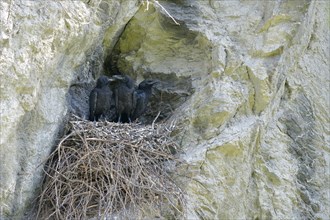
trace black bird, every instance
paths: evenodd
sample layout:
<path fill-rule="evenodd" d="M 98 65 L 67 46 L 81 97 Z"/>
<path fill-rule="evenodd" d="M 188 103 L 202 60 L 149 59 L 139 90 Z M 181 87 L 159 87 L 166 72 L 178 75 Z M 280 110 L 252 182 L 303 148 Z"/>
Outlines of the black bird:
<path fill-rule="evenodd" d="M 130 77 L 123 75 L 115 75 L 111 77 L 116 81 L 111 84 L 114 88 L 113 90 L 114 94 L 115 104 L 116 110 L 117 112 L 118 122 L 125 122 L 124 118 L 126 115 L 128 122 L 131 122 L 131 117 L 133 113 L 136 102 L 133 96 L 133 94 L 135 90 L 135 86 L 134 79 L 133 81 Z"/>
<path fill-rule="evenodd" d="M 137 88 L 134 93 L 134 97 L 136 104 L 133 113 L 132 119 L 133 121 L 135 120 L 145 113 L 152 91 L 152 86 L 157 83 L 159 82 L 159 81 L 148 79 L 143 81 L 142 81 Z"/>
<path fill-rule="evenodd" d="M 131 89 L 135 89 L 136 88 L 135 81 L 130 77 L 126 75 L 120 75 L 124 77 L 123 82 L 125 83 L 127 87 Z"/>
<path fill-rule="evenodd" d="M 109 79 L 108 77 L 104 76 L 100 76 L 97 81 L 96 87 L 91 91 L 89 99 L 90 113 L 89 120 L 92 121 L 97 121 L 100 117 L 103 114 L 108 110 L 110 109 L 110 102 L 112 94 L 112 93 L 108 85 L 110 81 L 113 81 L 113 79 Z"/>

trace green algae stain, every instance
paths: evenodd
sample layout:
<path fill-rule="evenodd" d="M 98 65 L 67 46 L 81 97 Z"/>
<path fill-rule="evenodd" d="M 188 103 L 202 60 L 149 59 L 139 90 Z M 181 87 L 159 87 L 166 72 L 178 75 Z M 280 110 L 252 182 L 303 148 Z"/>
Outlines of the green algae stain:
<path fill-rule="evenodd" d="M 281 14 L 279 15 L 273 16 L 273 17 L 266 21 L 264 25 L 260 28 L 259 33 L 267 31 L 270 27 L 276 26 L 276 25 L 284 22 L 291 21 L 291 16 L 285 14 Z"/>

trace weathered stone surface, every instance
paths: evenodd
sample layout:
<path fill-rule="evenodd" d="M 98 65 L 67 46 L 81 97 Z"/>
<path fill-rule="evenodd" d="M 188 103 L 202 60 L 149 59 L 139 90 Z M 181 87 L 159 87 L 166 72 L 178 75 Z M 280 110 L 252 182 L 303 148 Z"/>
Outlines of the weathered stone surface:
<path fill-rule="evenodd" d="M 330 102 L 329 89 L 330 78 L 329 71 L 329 2 L 320 0 L 252 1 L 195 1 L 191 0 L 169 1 L 159 1 L 181 25 L 177 26 L 155 2 L 150 0 L 149 10 L 145 10 L 146 4 L 138 10 L 136 1 L 97 1 L 46 1 L 1 2 L 0 54 L 1 94 L 1 187 L 0 204 L 3 216 L 22 211 L 40 182 L 40 170 L 35 168 L 49 152 L 61 127 L 62 122 L 68 111 L 72 111 L 81 116 L 86 116 L 88 109 L 88 95 L 93 86 L 93 78 L 102 72 L 111 73 L 118 71 L 129 75 L 140 81 L 146 78 L 159 78 L 163 83 L 156 87 L 151 104 L 154 110 L 148 113 L 149 121 L 161 110 L 161 117 L 177 120 L 179 128 L 175 134 L 184 151 L 182 157 L 188 161 L 188 168 L 177 171 L 188 177 L 182 180 L 187 191 L 187 219 L 328 219 L 330 212 L 329 184 L 330 180 L 329 117 Z"/>
<path fill-rule="evenodd" d="M 182 76 L 188 77 L 187 82 L 191 83 L 193 94 L 177 108 L 172 117 L 180 122 L 183 129 L 178 131 L 178 139 L 185 150 L 184 158 L 188 161 L 188 206 L 186 211 L 188 219 L 326 219 L 330 214 L 328 207 L 330 202 L 329 191 L 329 110 L 329 3 L 322 1 L 176 1 L 171 2 L 160 2 L 181 25 L 175 26 L 162 10 L 149 9 L 148 14 L 140 10 L 127 26 L 116 47 L 115 59 L 121 72 L 130 73 L 138 79 L 152 76 L 176 74 L 166 80 L 173 81 Z"/>
<path fill-rule="evenodd" d="M 37 167 L 50 152 L 63 126 L 63 121 L 67 114 L 70 101 L 66 99 L 70 85 L 82 82 L 94 82 L 90 69 L 96 70 L 92 65 L 95 60 L 102 60 L 102 43 L 106 32 L 114 43 L 119 33 L 138 8 L 137 1 L 93 1 L 8 1 L 0 1 L 0 63 L 1 85 L 0 89 L 1 107 L 0 187 L 0 209 L 1 219 L 14 215 L 19 218 L 27 205 L 32 203 L 36 189 L 40 185 L 41 175 L 41 167 Z M 99 75 L 101 69 L 97 70 L 92 74 Z M 109 45 L 108 50 L 112 50 Z"/>

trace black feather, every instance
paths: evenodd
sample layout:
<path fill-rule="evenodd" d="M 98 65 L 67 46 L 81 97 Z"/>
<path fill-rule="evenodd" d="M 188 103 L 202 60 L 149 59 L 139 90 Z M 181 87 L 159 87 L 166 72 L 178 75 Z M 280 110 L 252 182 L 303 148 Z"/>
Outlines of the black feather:
<path fill-rule="evenodd" d="M 131 122 L 131 118 L 133 113 L 136 102 L 133 96 L 133 94 L 135 90 L 135 86 L 134 79 L 133 81 L 130 77 L 123 75 L 115 75 L 112 77 L 114 80 L 114 82 L 110 84 L 114 87 L 113 88 L 115 101 L 115 105 L 117 113 L 118 118 L 118 122 Z"/>
<path fill-rule="evenodd" d="M 110 109 L 110 104 L 112 93 L 108 85 L 109 81 L 109 78 L 105 76 L 101 76 L 97 81 L 97 85 L 96 86 L 91 92 L 89 97 L 89 101 L 90 111 L 89 120 L 93 121 L 97 121 L 100 117 L 103 114 Z"/>
<path fill-rule="evenodd" d="M 156 83 L 158 83 L 158 81 L 148 79 L 141 82 L 136 90 L 135 90 L 133 95 L 136 103 L 133 113 L 132 118 L 133 121 L 140 117 L 141 116 L 146 112 L 150 97 L 151 97 L 152 91 L 152 86 Z"/>

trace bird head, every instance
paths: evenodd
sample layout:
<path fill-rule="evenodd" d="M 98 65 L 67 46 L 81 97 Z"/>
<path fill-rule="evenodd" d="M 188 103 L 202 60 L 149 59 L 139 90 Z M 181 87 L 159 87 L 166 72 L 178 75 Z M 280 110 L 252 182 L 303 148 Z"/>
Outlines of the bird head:
<path fill-rule="evenodd" d="M 147 79 L 143 81 L 139 84 L 139 88 L 141 89 L 146 88 L 150 88 L 154 85 L 160 83 L 160 82 L 159 80 Z"/>
<path fill-rule="evenodd" d="M 125 76 L 123 75 L 113 75 L 112 78 L 117 81 L 120 81 L 125 82 L 127 80 Z"/>
<path fill-rule="evenodd" d="M 111 77 L 110 79 L 109 77 L 107 84 L 111 84 L 111 83 L 116 81 L 116 79 L 115 79 Z"/>
<path fill-rule="evenodd" d="M 109 78 L 106 76 L 103 75 L 99 77 L 97 81 L 96 87 L 99 88 L 101 88 L 105 86 L 109 83 Z"/>
<path fill-rule="evenodd" d="M 126 77 L 123 75 L 113 75 L 110 79 L 110 83 L 109 83 L 111 87 L 116 88 L 118 87 L 126 84 Z"/>

